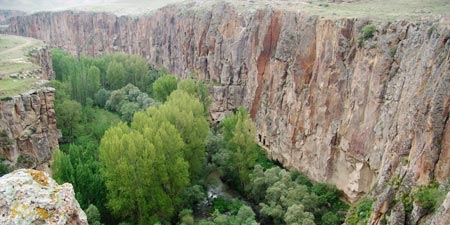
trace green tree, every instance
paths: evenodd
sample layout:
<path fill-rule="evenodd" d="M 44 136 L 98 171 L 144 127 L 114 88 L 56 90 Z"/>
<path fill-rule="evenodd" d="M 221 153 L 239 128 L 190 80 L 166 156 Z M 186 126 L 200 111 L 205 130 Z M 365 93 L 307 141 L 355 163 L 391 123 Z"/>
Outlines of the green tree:
<path fill-rule="evenodd" d="M 119 62 L 112 61 L 108 66 L 108 68 L 106 72 L 106 83 L 107 87 L 114 90 L 123 87 L 125 84 L 125 70 L 123 64 Z"/>
<path fill-rule="evenodd" d="M 93 66 L 91 66 L 88 71 L 86 86 L 87 97 L 94 99 L 95 97 L 95 95 L 100 88 L 100 71 L 97 67 Z"/>
<path fill-rule="evenodd" d="M 122 120 L 129 122 L 131 122 L 133 116 L 136 111 L 140 110 L 140 109 L 138 104 L 133 102 L 127 102 L 123 104 L 122 104 L 119 112 L 120 112 Z"/>
<path fill-rule="evenodd" d="M 243 187 L 250 182 L 249 176 L 255 165 L 258 154 L 257 144 L 255 140 L 255 127 L 250 118 L 247 112 L 244 108 L 240 108 L 235 114 L 221 122 L 225 140 L 228 144 L 228 149 L 232 152 L 229 163 L 235 172 L 236 171 L 242 187 Z"/>
<path fill-rule="evenodd" d="M 89 224 L 93 224 L 99 222 L 100 222 L 100 213 L 98 209 L 95 205 L 90 204 L 88 208 L 85 211 Z"/>
<path fill-rule="evenodd" d="M 176 128 L 163 117 L 139 117 L 147 125 L 141 130 L 136 130 L 128 127 L 123 123 L 107 131 L 101 142 L 100 153 L 100 159 L 104 165 L 103 172 L 106 178 L 106 184 L 108 191 L 108 204 L 114 214 L 127 218 L 137 218 L 138 223 L 147 224 L 157 219 L 170 220 L 181 202 L 180 193 L 189 183 L 189 164 L 183 159 L 183 150 L 184 142 Z"/>
<path fill-rule="evenodd" d="M 291 206 L 287 209 L 286 215 L 285 213 L 284 218 L 286 224 L 297 225 L 315 225 L 314 221 L 314 217 L 311 213 L 307 212 L 304 211 L 304 209 L 303 205 L 299 205 L 296 204 Z"/>
<path fill-rule="evenodd" d="M 153 83 L 152 88 L 153 97 L 157 100 L 161 102 L 165 102 L 167 98 L 173 91 L 177 89 L 177 80 L 175 76 L 171 75 L 166 75 L 168 76 L 164 76 L 160 77 Z"/>
<path fill-rule="evenodd" d="M 129 56 L 125 62 L 126 68 L 126 83 L 130 83 L 137 87 L 142 91 L 145 91 L 146 87 L 148 84 L 148 65 L 144 58 L 140 56 L 134 55 L 130 56 Z"/>
<path fill-rule="evenodd" d="M 78 127 L 81 120 L 81 111 L 82 107 L 81 106 L 78 102 L 71 100 L 65 100 L 61 102 L 63 103 L 56 104 L 55 111 L 56 111 L 57 123 L 59 129 L 61 129 L 63 136 L 68 138 L 70 139 L 74 134 L 74 133 Z"/>
<path fill-rule="evenodd" d="M 107 90 L 102 88 L 103 89 L 97 90 L 99 91 L 95 94 L 94 99 L 96 105 L 103 108 L 105 107 L 106 103 L 110 97 L 111 93 L 111 92 Z"/>
<path fill-rule="evenodd" d="M 194 97 L 183 91 L 177 90 L 170 95 L 166 103 L 157 108 L 153 107 L 149 108 L 144 112 L 135 113 L 134 119 L 131 125 L 134 129 L 142 131 L 147 127 L 151 126 L 149 121 L 159 124 L 163 121 L 167 121 L 173 125 L 179 132 L 185 144 L 183 151 L 184 158 L 189 164 L 189 169 L 192 181 L 201 178 L 202 168 L 206 154 L 205 149 L 205 141 L 209 130 L 209 126 L 204 114 L 203 108 L 200 102 Z M 160 119 L 146 120 L 147 117 L 154 118 L 162 118 Z"/>
<path fill-rule="evenodd" d="M 70 160 L 69 156 L 68 156 L 58 149 L 53 152 L 53 162 L 51 165 L 52 172 L 52 176 L 58 184 L 63 184 L 61 183 L 68 182 L 73 183 L 74 181 L 74 169 Z"/>
<path fill-rule="evenodd" d="M 148 224 L 152 219 L 149 213 L 156 210 L 160 207 L 157 200 L 162 201 L 165 199 L 158 199 L 163 191 L 160 183 L 157 182 L 154 164 L 156 160 L 156 156 L 154 146 L 140 133 L 131 129 L 124 123 L 120 123 L 119 125 L 108 130 L 105 134 L 101 141 L 99 157 L 104 167 L 101 171 L 105 177 L 108 194 L 108 205 L 113 214 L 125 218 L 133 218 L 140 224 Z"/>

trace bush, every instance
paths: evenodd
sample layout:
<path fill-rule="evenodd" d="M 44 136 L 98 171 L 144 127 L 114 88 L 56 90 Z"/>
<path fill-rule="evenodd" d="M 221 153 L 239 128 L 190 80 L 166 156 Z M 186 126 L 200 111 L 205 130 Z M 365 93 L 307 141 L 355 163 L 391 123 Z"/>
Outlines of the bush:
<path fill-rule="evenodd" d="M 353 225 L 366 224 L 370 218 L 372 205 L 374 201 L 370 199 L 361 199 L 357 204 L 350 209 L 347 215 L 347 217 L 345 221 L 347 225 Z"/>
<path fill-rule="evenodd" d="M 439 194 L 438 188 L 438 184 L 433 183 L 429 185 L 421 186 L 417 189 L 413 191 L 413 198 L 416 203 L 422 208 L 426 210 L 433 211 L 437 205 Z"/>
<path fill-rule="evenodd" d="M 375 25 L 371 24 L 367 25 L 362 28 L 362 33 L 364 40 L 366 40 L 372 38 L 374 35 L 374 31 L 375 33 L 376 29 Z"/>
<path fill-rule="evenodd" d="M 234 215 L 235 214 L 237 213 L 243 204 L 243 202 L 239 200 L 230 200 L 220 197 L 219 197 L 213 200 L 213 208 L 212 206 L 211 212 L 213 212 L 217 210 L 221 213 L 229 212 Z"/>
<path fill-rule="evenodd" d="M 85 210 L 88 221 L 90 224 L 99 223 L 100 221 L 100 213 L 98 209 L 95 205 L 91 204 L 90 204 L 88 208 Z"/>
<path fill-rule="evenodd" d="M 361 31 L 361 34 L 358 39 L 358 44 L 361 46 L 365 40 L 367 40 L 373 37 L 376 30 L 376 29 L 375 25 L 369 24 L 365 26 L 364 26 Z"/>
<path fill-rule="evenodd" d="M 0 176 L 2 176 L 10 172 L 10 167 L 2 161 L 0 161 Z"/>

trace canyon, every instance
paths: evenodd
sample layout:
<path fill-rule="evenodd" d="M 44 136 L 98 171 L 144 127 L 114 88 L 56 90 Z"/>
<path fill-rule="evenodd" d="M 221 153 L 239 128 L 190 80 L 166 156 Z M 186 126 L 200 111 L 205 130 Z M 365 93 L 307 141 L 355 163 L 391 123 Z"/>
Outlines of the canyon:
<path fill-rule="evenodd" d="M 220 121 L 224 116 L 242 106 L 248 109 L 257 127 L 257 140 L 267 151 L 269 157 L 286 167 L 301 171 L 314 181 L 332 183 L 344 192 L 349 202 L 354 202 L 364 196 L 381 196 L 376 200 L 369 223 L 377 224 L 388 209 L 402 207 L 394 199 L 402 192 L 410 192 L 413 187 L 435 182 L 448 185 L 450 173 L 450 55 L 450 39 L 449 16 L 444 16 L 418 21 L 389 21 L 354 18 L 331 18 L 312 15 L 301 11 L 267 6 L 248 8 L 225 2 L 206 4 L 189 2 L 165 7 L 147 15 L 135 16 L 118 16 L 106 13 L 64 11 L 58 12 L 45 12 L 11 18 L 5 32 L 44 40 L 53 47 L 61 48 L 75 55 L 99 55 L 103 53 L 119 51 L 143 56 L 155 67 L 164 67 L 183 78 L 192 77 L 209 82 L 212 96 L 211 117 L 212 121 Z M 450 194 L 434 215 L 426 217 L 416 206 L 410 219 L 410 224 L 447 224 L 450 219 Z M 373 38 L 361 39 L 362 28 L 370 24 L 377 26 Z M 405 224 L 400 210 L 393 210 L 390 224 Z M 391 184 L 394 179 L 400 180 L 397 189 Z"/>

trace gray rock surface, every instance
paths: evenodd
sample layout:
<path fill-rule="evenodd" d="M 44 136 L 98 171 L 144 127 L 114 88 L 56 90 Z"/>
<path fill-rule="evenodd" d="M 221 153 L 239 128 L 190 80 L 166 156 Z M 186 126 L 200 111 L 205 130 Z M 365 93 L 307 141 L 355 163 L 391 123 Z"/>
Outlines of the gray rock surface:
<path fill-rule="evenodd" d="M 88 225 L 85 213 L 83 212 L 75 198 L 74 191 L 72 185 L 67 183 L 59 185 L 45 172 L 28 169 L 21 169 L 5 175 L 0 178 L 0 224 L 11 225 L 42 224 L 64 225 L 68 224 L 75 225 Z"/>

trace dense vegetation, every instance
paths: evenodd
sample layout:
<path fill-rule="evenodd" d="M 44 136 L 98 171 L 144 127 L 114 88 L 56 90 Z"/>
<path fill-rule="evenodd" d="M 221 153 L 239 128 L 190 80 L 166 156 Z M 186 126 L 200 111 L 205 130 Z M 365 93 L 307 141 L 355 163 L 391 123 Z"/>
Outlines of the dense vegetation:
<path fill-rule="evenodd" d="M 347 206 L 337 199 L 339 194 L 335 187 L 327 184 L 313 184 L 303 175 L 279 167 L 267 159 L 263 151 L 255 142 L 255 127 L 246 110 L 242 108 L 222 121 L 220 125 L 210 128 L 207 117 L 207 110 L 210 103 L 205 85 L 190 79 L 180 81 L 175 77 L 149 67 L 141 57 L 121 54 L 107 55 L 95 58 L 82 57 L 78 59 L 58 50 L 53 50 L 53 55 L 57 80 L 51 83 L 57 90 L 55 103 L 58 125 L 63 135 L 60 144 L 61 150 L 54 151 L 53 176 L 58 183 L 69 182 L 73 184 L 77 199 L 85 210 L 90 224 L 158 224 L 258 224 L 257 221 L 264 224 L 340 224 Z M 207 178 L 211 174 L 218 174 L 223 181 L 239 193 L 238 197 L 218 196 L 209 196 Z M 208 210 L 205 217 L 197 217 L 201 212 L 199 206 L 206 202 Z"/>

